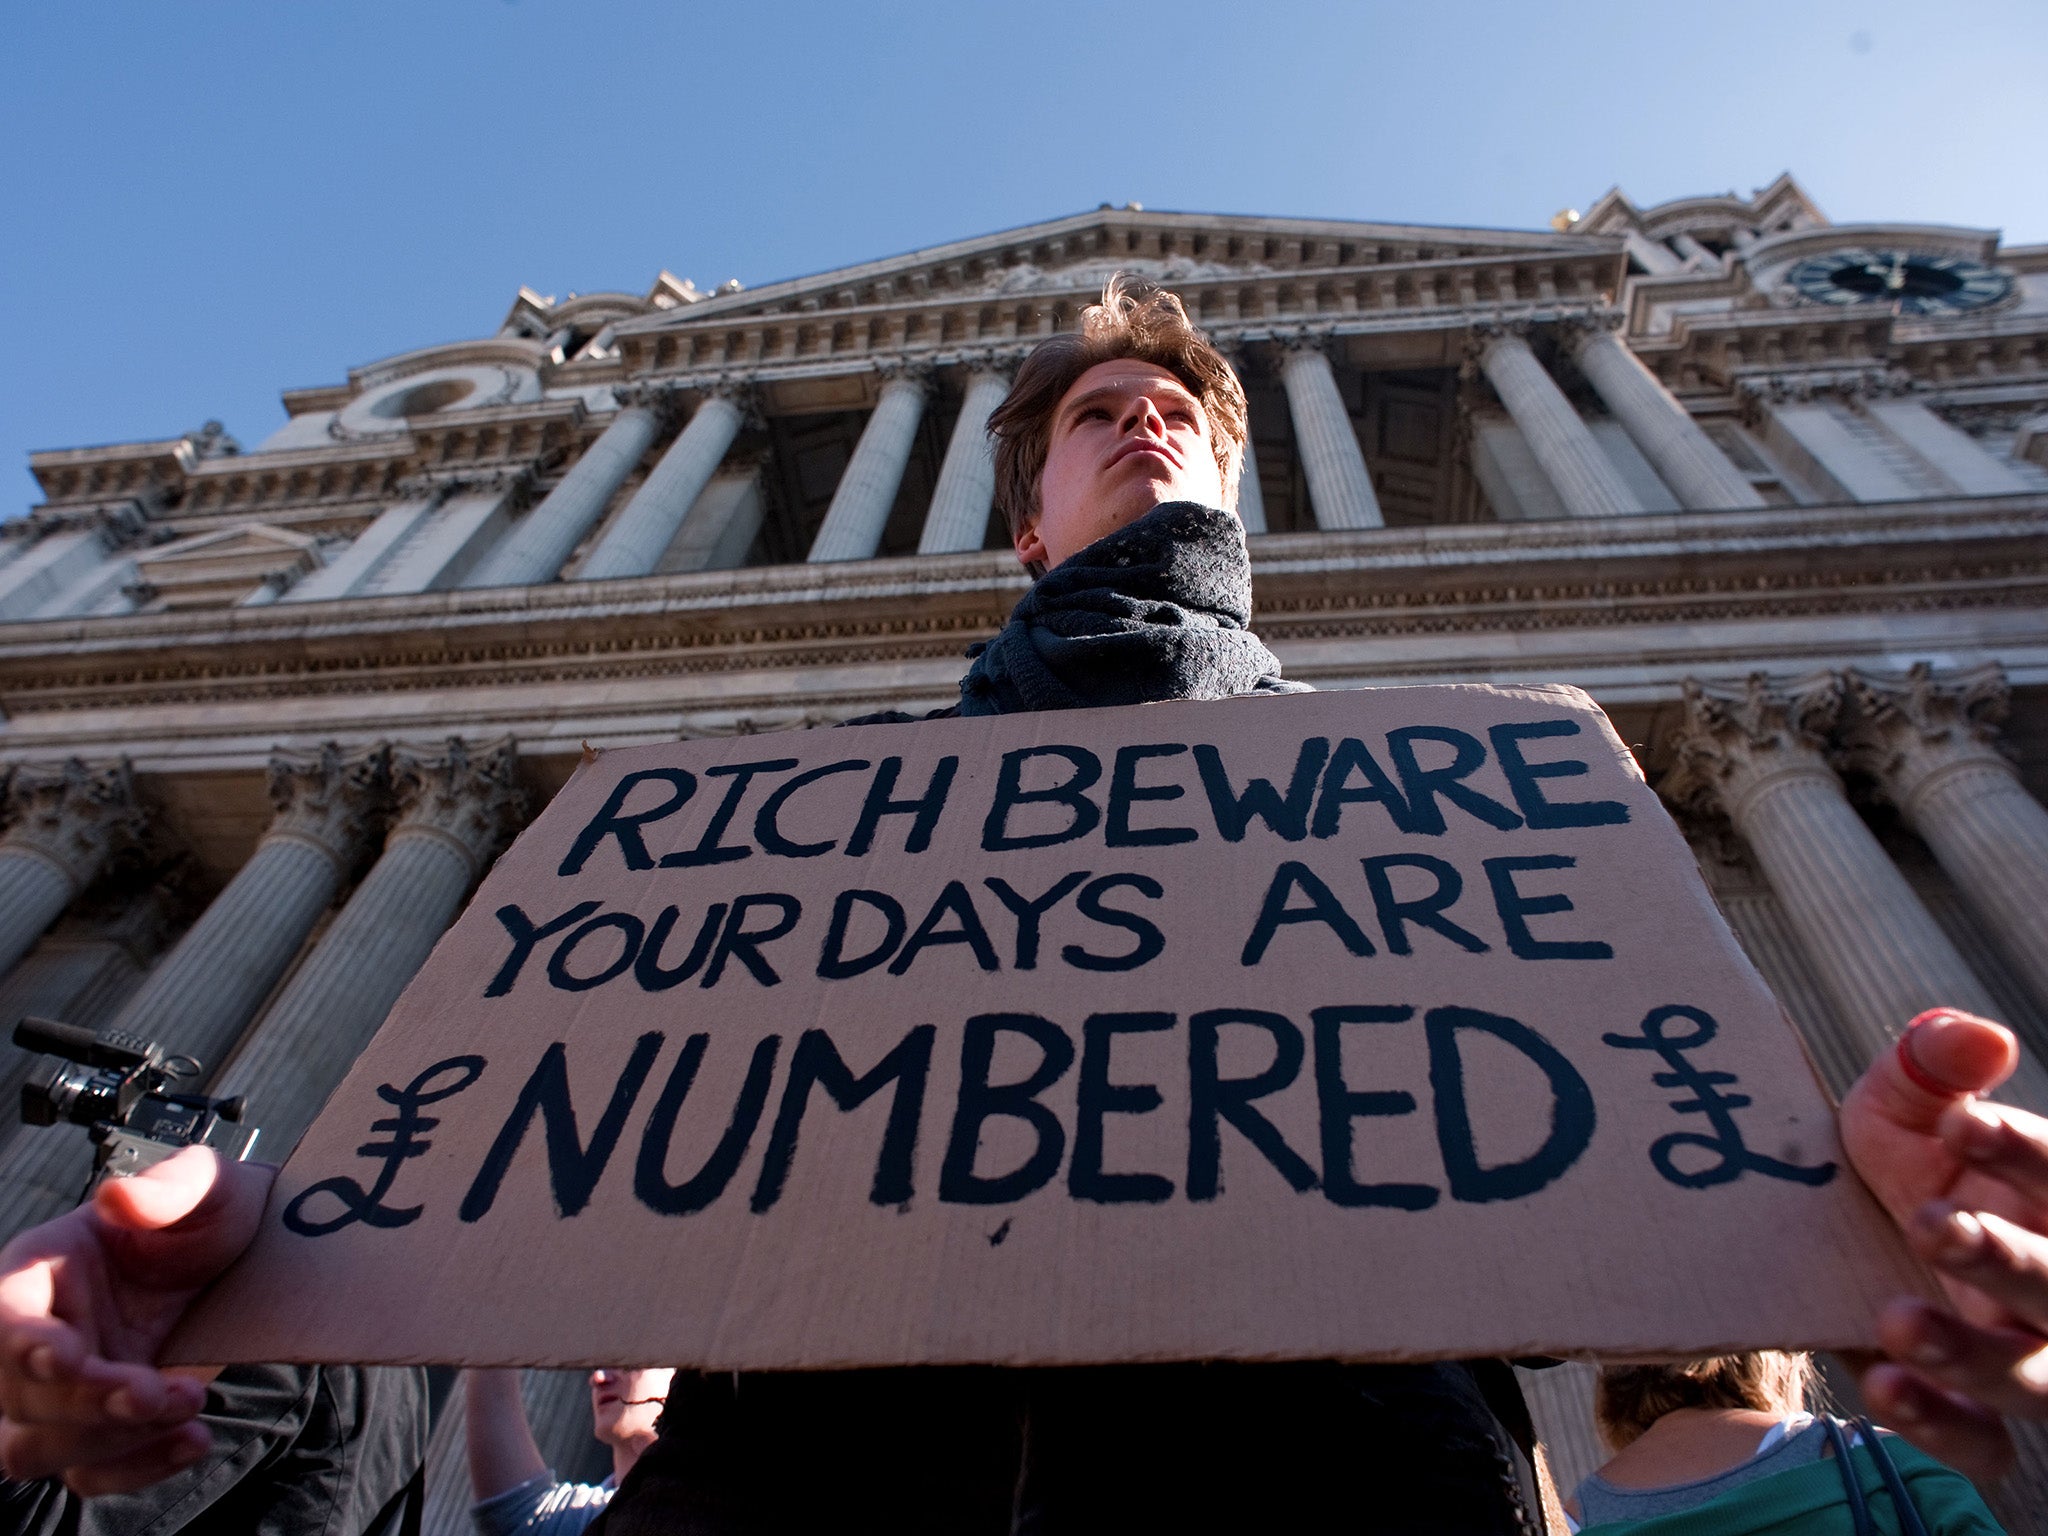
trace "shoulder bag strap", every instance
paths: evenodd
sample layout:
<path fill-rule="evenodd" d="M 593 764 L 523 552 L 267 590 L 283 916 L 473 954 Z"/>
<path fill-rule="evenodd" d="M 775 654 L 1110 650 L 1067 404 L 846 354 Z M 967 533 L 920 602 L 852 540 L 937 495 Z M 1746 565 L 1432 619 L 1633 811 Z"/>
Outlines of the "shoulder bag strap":
<path fill-rule="evenodd" d="M 1854 1421 L 1882 1477 L 1895 1509 L 1902 1536 L 1928 1536 L 1927 1529 L 1919 1513 L 1903 1476 L 1881 1440 L 1879 1430 L 1869 1417 L 1863 1416 Z"/>
<path fill-rule="evenodd" d="M 1834 1454 L 1855 1536 L 1877 1536 L 1862 1487 L 1851 1458 L 1851 1451 L 1842 1421 L 1831 1415 L 1820 1416 Z"/>

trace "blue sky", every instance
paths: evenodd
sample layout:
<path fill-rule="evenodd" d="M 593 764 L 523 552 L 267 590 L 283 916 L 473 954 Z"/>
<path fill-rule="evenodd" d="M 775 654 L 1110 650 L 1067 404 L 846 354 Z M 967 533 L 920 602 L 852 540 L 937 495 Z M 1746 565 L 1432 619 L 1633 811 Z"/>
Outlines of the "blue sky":
<path fill-rule="evenodd" d="M 171 436 L 214 416 L 250 445 L 282 421 L 279 389 L 341 380 L 349 367 L 416 346 L 493 331 L 522 282 L 547 293 L 645 288 L 664 266 L 706 287 L 735 276 L 749 285 L 1128 199 L 1153 207 L 1533 228 L 1619 183 L 1639 202 L 1759 186 L 1789 168 L 1835 220 L 1903 219 L 2002 227 L 2009 242 L 2048 242 L 2048 7 L 2039 0 L 1581 4 L 1464 0 L 1234 4 L 658 3 L 654 0 L 287 0 L 9 6 L 0 72 L 0 327 L 8 360 L 0 375 L 0 517 L 40 500 L 25 464 L 30 449 Z"/>

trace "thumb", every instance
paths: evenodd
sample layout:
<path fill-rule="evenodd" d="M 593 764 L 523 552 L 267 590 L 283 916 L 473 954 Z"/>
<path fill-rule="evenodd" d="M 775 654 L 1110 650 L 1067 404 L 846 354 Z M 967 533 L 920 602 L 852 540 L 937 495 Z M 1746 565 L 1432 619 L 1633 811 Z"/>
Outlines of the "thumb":
<path fill-rule="evenodd" d="M 132 1177 L 108 1180 L 95 1189 L 93 1211 L 110 1255 L 121 1270 L 159 1290 L 191 1289 L 212 1280 L 244 1249 L 255 1235 L 276 1169 L 267 1165 L 222 1161 L 212 1149 L 194 1145 Z"/>
<path fill-rule="evenodd" d="M 1855 1083 L 1845 1103 L 1905 1130 L 1933 1135 L 1944 1111 L 1964 1097 L 1987 1092 L 2005 1080 L 2018 1064 L 2018 1045 L 2012 1033 L 1996 1023 L 1953 1009 L 1931 1009 L 1911 1019 L 1895 1050 L 1883 1053 Z"/>
<path fill-rule="evenodd" d="M 219 1181 L 221 1163 L 212 1149 L 197 1145 L 183 1148 L 174 1155 L 130 1177 L 105 1179 L 94 1192 L 94 1210 L 109 1226 L 130 1231 L 153 1231 L 172 1225 L 199 1210 Z"/>

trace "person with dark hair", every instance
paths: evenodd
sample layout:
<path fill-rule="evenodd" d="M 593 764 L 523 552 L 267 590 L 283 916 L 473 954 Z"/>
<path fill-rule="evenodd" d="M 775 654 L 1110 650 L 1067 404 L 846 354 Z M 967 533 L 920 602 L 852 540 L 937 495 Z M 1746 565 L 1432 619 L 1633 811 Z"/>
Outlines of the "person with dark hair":
<path fill-rule="evenodd" d="M 1503 1363 L 1359 1366 L 1308 1363 L 1136 1365 L 1033 1371 L 976 1368 L 677 1375 L 656 1441 L 593 1529 L 609 1536 L 834 1529 L 1059 1536 L 1146 1528 L 1521 1532 L 1541 1519 L 1519 1485 L 1507 1425 L 1525 1439 L 1527 1418 Z M 974 715 L 1293 691 L 1251 628 L 1251 578 L 1243 531 L 1231 510 L 1246 448 L 1242 387 L 1172 295 L 1112 281 L 1077 333 L 1042 342 L 994 418 L 998 500 L 1020 560 L 1039 577 L 995 638 L 976 650 L 952 713 Z M 2009 1451 L 1997 1412 L 2048 1414 L 2048 1124 L 1977 1097 L 2012 1071 L 2013 1037 L 1983 1021 L 1948 1012 L 1927 1019 L 1868 1072 L 1844 1105 L 1843 1138 L 1859 1172 L 1955 1293 L 1955 1310 L 1904 1302 L 1885 1322 L 1896 1358 L 1865 1376 L 1872 1403 L 1949 1462 L 1993 1473 Z M 60 1472 L 84 1490 L 140 1486 L 201 1455 L 192 1388 L 147 1364 L 192 1296 L 251 1240 L 268 1175 L 194 1148 L 99 1196 L 92 1208 L 21 1235 L 0 1258 L 0 1462 L 28 1476 Z"/>
<path fill-rule="evenodd" d="M 1807 1409 L 1816 1389 L 1811 1357 L 1802 1352 L 1757 1351 L 1684 1362 L 1603 1366 L 1596 1385 L 1595 1420 L 1616 1456 L 1581 1483 L 1566 1507 L 1581 1532 L 1603 1536 L 1734 1536 L 1738 1533 L 1820 1533 L 1855 1530 L 1851 1499 L 1837 1455 L 1837 1436 L 1867 1506 L 1887 1511 L 1892 1494 L 1874 1452 L 1893 1462 L 1902 1489 L 1931 1536 L 2000 1536 L 2001 1528 L 1967 1478 L 1898 1442 L 1870 1447 L 1857 1429 L 1817 1417 Z"/>

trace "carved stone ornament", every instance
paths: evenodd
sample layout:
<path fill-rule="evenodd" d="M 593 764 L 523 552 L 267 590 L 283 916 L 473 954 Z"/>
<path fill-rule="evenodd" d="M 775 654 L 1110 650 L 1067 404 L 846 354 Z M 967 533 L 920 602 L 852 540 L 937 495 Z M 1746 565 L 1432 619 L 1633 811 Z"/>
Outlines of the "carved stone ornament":
<path fill-rule="evenodd" d="M 367 846 L 372 823 L 384 805 L 388 789 L 390 749 L 382 744 L 350 753 L 332 741 L 311 752 L 277 751 L 269 759 L 267 788 L 275 813 L 265 839 L 284 837 L 310 843 L 332 858 L 343 870 L 352 869 Z"/>
<path fill-rule="evenodd" d="M 127 498 L 112 502 L 56 508 L 38 508 L 12 527 L 17 536 L 34 539 L 58 532 L 97 531 L 108 550 L 120 549 L 143 538 L 147 531 L 148 509 L 139 498 Z"/>
<path fill-rule="evenodd" d="M 1882 399 L 1908 395 L 1915 389 L 1911 375 L 1904 369 L 1877 364 L 1746 376 L 1739 380 L 1736 388 L 1745 401 L 1760 404 L 1803 404 L 1832 397 L 1846 399 Z"/>
<path fill-rule="evenodd" d="M 1327 355 L 1334 338 L 1334 333 L 1331 329 L 1302 326 L 1275 333 L 1272 339 L 1287 354 L 1314 354 Z"/>
<path fill-rule="evenodd" d="M 1015 348 L 980 347 L 962 351 L 958 358 L 959 363 L 970 375 L 987 374 L 1009 381 L 1028 353 L 1028 349 Z"/>
<path fill-rule="evenodd" d="M 1617 308 L 1596 305 L 1565 315 L 1559 323 L 1567 349 L 1575 351 L 1599 335 L 1617 333 L 1623 329 L 1627 316 Z"/>
<path fill-rule="evenodd" d="M 482 871 L 524 820 L 528 797 L 517 781 L 517 744 L 509 737 L 472 747 L 456 736 L 437 749 L 399 745 L 391 755 L 391 787 L 398 810 L 392 836 L 408 833 L 435 835 L 457 847 L 469 860 L 473 876 Z"/>
<path fill-rule="evenodd" d="M 725 373 L 699 385 L 705 399 L 718 398 L 732 404 L 741 414 L 741 430 L 759 431 L 764 428 L 766 420 L 758 388 L 751 378 L 743 374 Z"/>
<path fill-rule="evenodd" d="M 1836 749 L 1836 760 L 1844 767 L 1870 775 L 1880 795 L 1911 815 L 1917 795 L 1937 776 L 1950 769 L 1974 767 L 2010 774 L 2013 770 L 1998 738 L 2010 701 L 2010 688 L 2003 667 L 1993 661 L 1939 675 L 1923 660 L 1902 674 L 1852 669 L 1845 678 L 1855 715 Z"/>
<path fill-rule="evenodd" d="M 886 357 L 875 360 L 872 366 L 885 388 L 898 383 L 907 383 L 917 388 L 921 393 L 928 394 L 932 384 L 933 372 L 931 364 L 924 360 L 899 357 Z"/>
<path fill-rule="evenodd" d="M 538 468 L 532 464 L 508 464 L 450 471 L 428 471 L 405 477 L 394 486 L 394 493 L 399 499 L 439 501 L 455 496 L 505 492 L 524 496 L 533 490 Z"/>
<path fill-rule="evenodd" d="M 227 432 L 222 422 L 209 419 L 199 428 L 184 435 L 191 444 L 195 456 L 200 460 L 238 456 L 243 452 L 240 443 Z"/>
<path fill-rule="evenodd" d="M 1492 315 L 1474 319 L 1470 325 L 1464 349 L 1464 366 L 1475 372 L 1481 369 L 1486 356 L 1496 345 L 1511 337 L 1527 343 L 1535 332 L 1532 322 L 1525 318 Z"/>
<path fill-rule="evenodd" d="M 145 817 L 135 802 L 131 768 L 126 758 L 112 765 L 94 767 L 75 757 L 55 765 L 18 765 L 7 787 L 8 826 L 0 847 L 31 852 L 61 869 L 78 892 L 90 885 L 112 853 L 139 844 L 145 830 Z"/>
<path fill-rule="evenodd" d="M 1823 753 L 1843 707 L 1845 689 L 1842 677 L 1829 671 L 1778 684 L 1759 671 L 1739 682 L 1686 679 L 1683 685 L 1685 718 L 1674 740 L 1676 763 L 1658 787 L 1668 802 L 1695 816 L 1722 814 L 1740 822 L 1740 805 L 1759 786 L 1786 773 L 1832 775 Z"/>
<path fill-rule="evenodd" d="M 664 426 L 673 422 L 680 409 L 687 386 L 673 381 L 641 381 L 613 386 L 611 392 L 614 400 L 621 409 L 638 406 L 654 412 Z"/>

